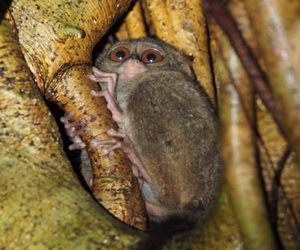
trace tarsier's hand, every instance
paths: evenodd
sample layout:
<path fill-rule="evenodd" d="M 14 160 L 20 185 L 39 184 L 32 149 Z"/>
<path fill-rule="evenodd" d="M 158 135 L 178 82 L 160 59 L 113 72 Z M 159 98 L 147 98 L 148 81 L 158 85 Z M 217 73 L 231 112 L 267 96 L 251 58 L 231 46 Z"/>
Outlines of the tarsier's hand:
<path fill-rule="evenodd" d="M 93 74 L 89 75 L 89 78 L 94 81 L 99 82 L 103 82 L 107 83 L 107 89 L 106 89 L 99 91 L 91 91 L 92 96 L 101 96 L 105 98 L 107 103 L 107 108 L 111 111 L 113 120 L 118 123 L 122 123 L 124 119 L 122 112 L 118 106 L 115 97 L 115 90 L 117 82 L 117 74 L 115 73 L 111 73 L 103 72 L 98 69 L 95 66 L 91 69 L 93 70 Z"/>
<path fill-rule="evenodd" d="M 93 73 L 89 75 L 89 78 L 94 81 L 97 82 L 104 82 L 108 84 L 108 90 L 110 94 L 114 97 L 115 97 L 115 90 L 117 82 L 117 74 L 115 73 L 110 73 L 104 72 L 99 69 L 95 67 L 92 67 L 92 69 Z"/>

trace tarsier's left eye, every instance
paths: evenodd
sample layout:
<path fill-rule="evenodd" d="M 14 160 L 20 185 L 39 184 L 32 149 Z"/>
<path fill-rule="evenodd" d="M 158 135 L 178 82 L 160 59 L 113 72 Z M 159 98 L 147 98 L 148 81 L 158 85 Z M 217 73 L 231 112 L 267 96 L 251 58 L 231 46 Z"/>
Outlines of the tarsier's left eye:
<path fill-rule="evenodd" d="M 112 61 L 117 62 L 122 62 L 129 58 L 130 56 L 130 52 L 128 48 L 124 46 L 120 46 L 112 50 L 110 54 L 109 53 L 109 57 Z"/>
<path fill-rule="evenodd" d="M 142 62 L 146 63 L 144 64 L 149 64 L 156 63 L 162 61 L 164 57 L 163 57 L 162 53 L 158 50 L 153 48 L 149 49 L 148 49 L 143 52 L 141 58 Z"/>

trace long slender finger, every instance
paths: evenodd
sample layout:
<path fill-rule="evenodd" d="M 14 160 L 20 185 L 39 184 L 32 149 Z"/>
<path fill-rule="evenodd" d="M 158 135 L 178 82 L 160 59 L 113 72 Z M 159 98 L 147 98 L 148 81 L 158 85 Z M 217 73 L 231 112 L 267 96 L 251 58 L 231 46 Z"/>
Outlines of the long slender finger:
<path fill-rule="evenodd" d="M 93 147 L 101 146 L 106 145 L 112 145 L 116 143 L 117 141 L 114 139 L 110 140 L 106 140 L 92 139 L 90 142 L 90 146 Z"/>
<path fill-rule="evenodd" d="M 117 131 L 112 128 L 111 127 L 108 131 L 107 129 L 107 134 L 113 137 L 125 138 L 127 135 L 125 133 L 118 131 Z"/>
<path fill-rule="evenodd" d="M 100 76 L 105 72 L 103 72 L 99 69 L 98 68 L 93 66 L 92 69 L 93 74 L 95 74 L 96 76 Z"/>
<path fill-rule="evenodd" d="M 93 74 L 96 76 L 103 77 L 103 76 L 106 77 L 111 77 L 114 82 L 116 82 L 117 76 L 117 74 L 115 73 L 111 73 L 102 71 L 99 69 L 95 67 L 92 67 Z"/>
<path fill-rule="evenodd" d="M 110 76 L 98 76 L 91 74 L 88 75 L 88 76 L 92 81 L 99 82 L 104 82 L 110 84 L 112 84 L 113 80 L 114 79 Z"/>
<path fill-rule="evenodd" d="M 136 178 L 140 177 L 140 175 L 139 168 L 134 164 L 131 165 L 133 174 Z"/>
<path fill-rule="evenodd" d="M 108 84 L 108 89 L 109 93 L 113 96 L 115 96 L 115 91 L 117 80 L 117 73 L 112 73 L 104 72 L 99 69 L 95 67 L 92 67 L 93 75 L 90 75 L 90 79 L 94 81 L 98 82 L 102 80 L 105 80 Z"/>
<path fill-rule="evenodd" d="M 105 95 L 104 92 L 105 94 L 105 90 L 99 91 L 92 90 L 91 92 L 90 92 L 92 96 L 100 97 Z"/>
<path fill-rule="evenodd" d="M 86 144 L 82 142 L 78 143 L 74 143 L 69 146 L 69 150 L 84 149 L 86 146 Z"/>
<path fill-rule="evenodd" d="M 116 143 L 114 146 L 110 147 L 104 147 L 102 150 L 103 154 L 106 155 L 119 148 L 122 148 L 122 143 L 120 142 Z"/>
<path fill-rule="evenodd" d="M 83 143 L 82 139 L 77 135 L 74 136 L 70 138 L 73 143 Z"/>
<path fill-rule="evenodd" d="M 67 128 L 65 125 L 65 131 L 67 135 L 69 138 L 72 138 L 77 135 L 75 135 L 76 130 L 75 127 L 73 127 Z"/>
<path fill-rule="evenodd" d="M 133 148 L 129 147 L 125 147 L 123 148 L 128 158 L 134 166 L 138 168 L 139 176 L 140 174 L 143 178 L 145 180 L 149 183 L 151 183 L 151 181 L 150 177 L 148 173 L 144 167 L 142 162 L 138 155 Z"/>
<path fill-rule="evenodd" d="M 88 75 L 89 79 L 93 80 L 91 81 L 100 82 L 102 78 L 102 77 L 97 76 L 93 74 L 90 74 Z"/>
<path fill-rule="evenodd" d="M 108 109 L 111 111 L 113 120 L 118 123 L 123 123 L 124 121 L 124 117 L 122 112 L 116 103 L 115 99 L 114 98 L 107 90 L 99 91 L 98 92 L 93 90 L 91 91 L 91 95 L 96 96 L 101 96 L 105 97 L 107 104 Z"/>

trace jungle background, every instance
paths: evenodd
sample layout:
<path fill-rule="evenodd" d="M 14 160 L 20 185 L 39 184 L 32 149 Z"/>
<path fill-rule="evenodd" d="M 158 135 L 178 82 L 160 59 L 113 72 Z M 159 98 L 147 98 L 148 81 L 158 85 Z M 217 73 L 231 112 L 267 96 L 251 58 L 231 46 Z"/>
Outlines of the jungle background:
<path fill-rule="evenodd" d="M 58 127 L 59 123 L 54 117 L 49 108 L 61 114 L 74 111 L 74 121 L 85 120 L 88 128 L 82 138 L 86 143 L 96 136 L 108 140 L 107 129 L 115 126 L 103 99 L 91 97 L 90 92 L 97 85 L 86 76 L 91 72 L 93 55 L 112 41 L 147 36 L 154 36 L 170 43 L 193 58 L 193 67 L 198 80 L 211 99 L 220 116 L 221 130 L 221 146 L 224 164 L 224 186 L 215 209 L 204 224 L 190 232 L 176 235 L 165 245 L 165 249 L 299 249 L 300 185 L 299 161 L 300 149 L 300 132 L 298 128 L 300 117 L 300 45 L 300 2 L 296 0 L 230 0 L 226 1 L 208 0 L 144 0 L 140 1 L 118 0 L 21 0 L 1 1 L 0 52 L 0 243 L 1 249 L 131 249 L 148 237 L 144 231 L 147 226 L 144 207 L 137 185 L 123 152 L 119 151 L 110 156 L 103 155 L 100 149 L 87 148 L 93 169 L 93 192 L 88 192 L 82 185 L 71 164 L 63 145 Z"/>

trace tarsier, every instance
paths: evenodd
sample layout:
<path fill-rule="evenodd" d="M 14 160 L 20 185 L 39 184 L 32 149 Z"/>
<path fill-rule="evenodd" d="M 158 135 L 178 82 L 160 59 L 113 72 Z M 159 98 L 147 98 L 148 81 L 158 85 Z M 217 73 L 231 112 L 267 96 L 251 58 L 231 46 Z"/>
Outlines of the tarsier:
<path fill-rule="evenodd" d="M 119 132 L 111 129 L 107 132 L 113 139 L 109 141 L 92 140 L 91 145 L 102 147 L 104 153 L 108 154 L 117 148 L 122 148 L 131 162 L 133 173 L 138 180 L 150 221 L 159 222 L 174 216 L 205 217 L 212 206 L 216 197 L 221 177 L 221 168 L 218 144 L 218 124 L 216 115 L 208 97 L 196 81 L 191 66 L 191 61 L 173 47 L 159 40 L 148 38 L 117 42 L 98 56 L 90 78 L 101 85 L 102 90 L 94 90 L 91 94 L 95 96 L 102 96 L 106 99 L 108 108 L 112 112 L 112 117 L 119 127 Z M 75 147 L 85 147 L 76 134 Z M 68 119 L 63 119 L 66 124 Z"/>

